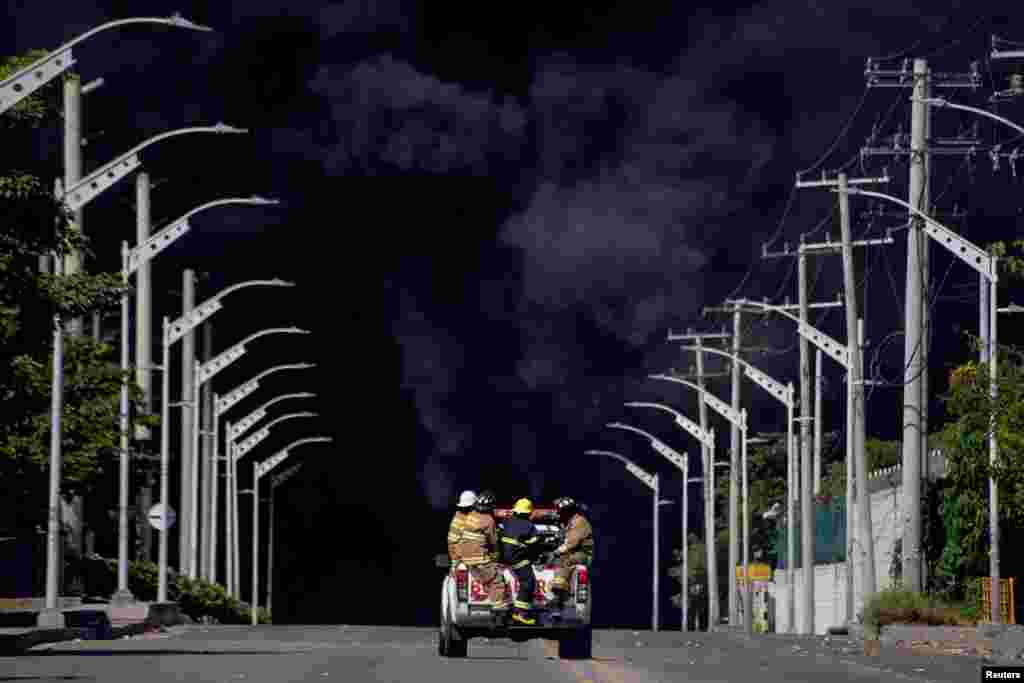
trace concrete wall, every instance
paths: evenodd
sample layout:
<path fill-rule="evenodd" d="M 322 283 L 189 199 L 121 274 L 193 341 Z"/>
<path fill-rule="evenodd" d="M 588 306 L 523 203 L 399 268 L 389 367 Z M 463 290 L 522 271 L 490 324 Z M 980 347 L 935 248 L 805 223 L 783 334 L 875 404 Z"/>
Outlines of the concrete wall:
<path fill-rule="evenodd" d="M 892 585 L 891 569 L 896 543 L 902 537 L 904 520 L 901 512 L 902 488 L 902 473 L 900 465 L 873 472 L 869 480 L 877 588 L 882 590 Z M 830 626 L 840 626 L 848 621 L 845 599 L 846 564 L 830 564 L 815 566 L 815 633 L 824 634 Z M 790 632 L 788 616 L 788 597 L 790 593 L 790 572 L 776 569 L 770 591 L 775 600 L 775 622 L 777 632 Z M 861 584 L 861 554 L 855 546 L 852 556 L 854 563 L 854 614 L 859 613 L 863 605 L 863 588 Z M 945 461 L 940 452 L 935 450 L 928 459 L 926 472 L 931 479 L 945 475 Z M 793 570 L 795 585 L 795 614 L 798 625 L 801 616 L 803 569 Z M 855 511 L 851 527 L 856 535 L 857 525 Z"/>

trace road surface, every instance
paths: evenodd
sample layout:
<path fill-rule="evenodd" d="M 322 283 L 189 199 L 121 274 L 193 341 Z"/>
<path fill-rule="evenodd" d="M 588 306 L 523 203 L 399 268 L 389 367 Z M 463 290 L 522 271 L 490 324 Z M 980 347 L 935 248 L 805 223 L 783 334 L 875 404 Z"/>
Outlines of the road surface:
<path fill-rule="evenodd" d="M 233 683 L 340 682 L 418 682 L 476 680 L 491 683 L 641 683 L 681 682 L 694 683 L 777 683 L 874 681 L 932 681 L 939 683 L 979 680 L 980 659 L 971 657 L 914 655 L 888 647 L 880 657 L 865 657 L 850 640 L 790 636 L 758 636 L 751 639 L 741 634 L 632 631 L 594 631 L 594 659 L 585 661 L 559 661 L 555 644 L 540 640 L 518 645 L 508 641 L 471 640 L 466 660 L 441 659 L 438 655 L 435 629 L 318 625 L 314 626 L 200 626 L 176 627 L 169 632 L 110 641 L 88 641 L 42 645 L 20 656 L 0 658 L 0 681 L 101 681 L 143 683 L 174 681 Z"/>

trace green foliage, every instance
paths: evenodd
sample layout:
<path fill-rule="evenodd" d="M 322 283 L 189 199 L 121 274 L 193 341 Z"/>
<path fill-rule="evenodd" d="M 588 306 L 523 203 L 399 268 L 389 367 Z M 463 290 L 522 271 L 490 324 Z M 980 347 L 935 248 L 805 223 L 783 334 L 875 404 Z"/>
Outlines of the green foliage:
<path fill-rule="evenodd" d="M 5 170 L 0 179 L 0 473 L 6 493 L 0 501 L 0 522 L 8 531 L 30 529 L 45 520 L 45 489 L 49 455 L 52 346 L 55 313 L 67 320 L 116 305 L 123 291 L 120 274 L 75 274 L 61 278 L 39 272 L 40 256 L 62 258 L 74 252 L 88 256 L 88 243 L 72 221 L 72 216 L 54 194 L 54 186 L 39 179 L 59 175 L 61 171 L 37 160 L 29 145 L 5 144 L 30 138 L 33 127 L 53 123 L 59 116 L 60 79 L 56 79 L 0 116 L 0 148 L 5 149 Z M 118 446 L 119 391 L 122 377 L 112 348 L 85 338 L 65 335 L 64 389 L 62 418 L 63 494 L 88 490 Z M 0 61 L 0 78 L 5 78 L 48 52 L 36 51 Z M 132 401 L 139 397 L 132 383 Z"/>
<path fill-rule="evenodd" d="M 47 120 L 59 106 L 60 89 L 61 79 L 57 78 L 40 88 L 34 93 L 0 116 L 0 122 L 4 122 L 5 118 L 19 125 L 39 126 Z M 48 50 L 37 49 L 29 51 L 22 55 L 3 58 L 0 62 L 0 80 L 3 80 L 48 54 Z M 73 78 L 78 76 L 68 75 Z"/>
<path fill-rule="evenodd" d="M 882 627 L 895 623 L 966 626 L 975 624 L 977 620 L 977 610 L 971 604 L 948 601 L 939 596 L 914 592 L 897 585 L 871 595 L 865 604 L 862 615 L 866 638 L 878 638 Z"/>
<path fill-rule="evenodd" d="M 984 364 L 966 363 L 951 373 L 950 391 L 946 398 L 946 410 L 952 419 L 943 430 L 943 448 L 947 462 L 946 480 L 948 491 L 943 502 L 943 517 L 946 540 L 938 570 L 953 584 L 955 592 L 961 592 L 967 576 L 987 574 L 988 554 L 988 481 L 991 476 L 1000 488 L 1000 523 L 1005 539 L 1024 530 L 1024 367 L 1020 350 L 1000 346 L 997 397 L 990 397 L 989 367 Z M 989 436 L 994 433 L 998 447 L 998 456 L 993 467 L 989 461 Z"/>
<path fill-rule="evenodd" d="M 230 596 L 222 585 L 180 575 L 169 567 L 167 593 L 168 600 L 178 603 L 182 613 L 198 622 L 210 619 L 222 624 L 251 624 L 251 609 L 249 605 Z M 155 601 L 158 593 L 159 566 L 155 563 L 133 561 L 129 563 L 128 588 L 139 601 Z M 102 581 L 105 586 L 116 586 L 117 560 L 105 560 L 107 575 L 93 581 Z M 271 613 L 264 608 L 258 608 L 259 624 L 271 624 Z"/>

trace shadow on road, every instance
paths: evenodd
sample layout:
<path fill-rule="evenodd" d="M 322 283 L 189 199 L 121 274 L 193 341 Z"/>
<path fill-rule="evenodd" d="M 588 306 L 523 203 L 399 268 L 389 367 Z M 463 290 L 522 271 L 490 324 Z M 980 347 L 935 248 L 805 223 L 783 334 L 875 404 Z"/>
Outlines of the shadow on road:
<path fill-rule="evenodd" d="M 55 650 L 33 651 L 24 653 L 21 657 L 68 657 L 91 656 L 164 656 L 168 655 L 179 656 L 187 656 L 226 655 L 231 656 L 254 655 L 294 655 L 307 654 L 310 650 L 286 651 L 272 651 L 236 650 L 215 651 L 211 650 L 169 650 L 165 649 L 139 650 Z M 0 677 L 0 681 L 9 680 L 22 680 L 19 678 L 6 678 Z"/>
<path fill-rule="evenodd" d="M 95 676 L 67 675 L 23 675 L 19 676 L 0 676 L 0 681 L 39 681 L 70 680 L 96 680 Z"/>

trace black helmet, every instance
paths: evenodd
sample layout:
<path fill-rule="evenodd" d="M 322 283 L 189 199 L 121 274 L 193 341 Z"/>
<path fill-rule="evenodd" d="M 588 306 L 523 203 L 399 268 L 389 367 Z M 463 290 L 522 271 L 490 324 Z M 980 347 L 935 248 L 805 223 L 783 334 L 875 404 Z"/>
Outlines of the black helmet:
<path fill-rule="evenodd" d="M 494 493 L 490 491 L 483 491 L 477 498 L 474 508 L 479 512 L 492 512 L 495 506 L 496 498 Z"/>
<path fill-rule="evenodd" d="M 577 505 L 575 501 L 570 497 L 561 497 L 555 500 L 555 504 L 560 514 L 567 514 L 576 509 Z"/>

